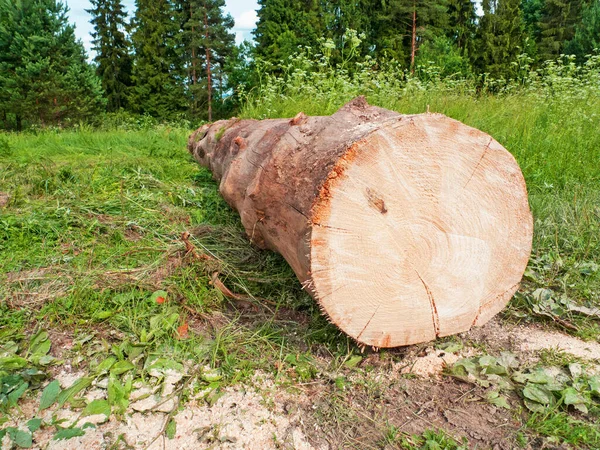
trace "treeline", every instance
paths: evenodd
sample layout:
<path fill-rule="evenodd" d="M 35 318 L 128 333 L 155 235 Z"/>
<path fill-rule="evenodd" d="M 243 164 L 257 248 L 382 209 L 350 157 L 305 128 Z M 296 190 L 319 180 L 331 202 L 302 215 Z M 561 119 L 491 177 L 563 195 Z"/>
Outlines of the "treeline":
<path fill-rule="evenodd" d="M 335 46 L 333 57 L 340 63 L 344 57 L 341 52 L 349 28 L 359 32 L 361 40 L 359 51 L 362 57 L 370 56 L 378 60 L 397 60 L 412 68 L 417 64 L 431 61 L 446 69 L 446 73 L 477 74 L 488 74 L 493 77 L 509 77 L 519 55 L 526 54 L 535 62 L 554 60 L 562 54 L 575 54 L 580 62 L 600 46 L 600 0 L 481 0 L 482 17 L 477 16 L 475 1 L 466 0 L 260 0 L 259 20 L 255 34 L 257 55 L 276 65 L 288 58 L 300 45 L 318 47 L 323 38 L 329 39 Z"/>
<path fill-rule="evenodd" d="M 261 83 L 262 74 L 280 74 L 286 71 L 291 57 L 302 50 L 312 55 L 325 54 L 327 63 L 344 68 L 350 75 L 366 62 L 374 67 L 393 61 L 409 73 L 422 66 L 435 65 L 446 76 L 480 79 L 508 79 L 516 76 L 525 58 L 529 68 L 571 53 L 579 64 L 600 47 L 600 0 L 483 0 L 480 5 L 482 16 L 478 15 L 475 2 L 468 0 L 259 0 L 258 20 L 253 44 L 234 45 L 233 18 L 223 12 L 225 0 L 137 0 L 133 17 L 129 18 L 120 0 L 92 0 L 93 48 L 96 55 L 92 65 L 87 62 L 82 44 L 75 39 L 73 26 L 67 21 L 66 8 L 59 0 L 0 0 L 0 118 L 5 129 L 21 129 L 26 126 L 64 125 L 99 117 L 101 111 L 146 114 L 161 120 L 211 120 L 233 114 L 239 105 L 240 92 L 248 92 Z"/>

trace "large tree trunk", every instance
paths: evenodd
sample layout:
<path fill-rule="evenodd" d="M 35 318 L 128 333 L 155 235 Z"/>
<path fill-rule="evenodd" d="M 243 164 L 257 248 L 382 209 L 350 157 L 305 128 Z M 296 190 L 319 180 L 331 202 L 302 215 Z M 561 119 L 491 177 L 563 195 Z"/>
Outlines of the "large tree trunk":
<path fill-rule="evenodd" d="M 191 135 L 188 146 L 194 157 L 220 180 L 220 192 L 229 204 L 239 212 L 248 236 L 254 244 L 280 252 L 331 321 L 358 342 L 376 347 L 390 347 L 418 343 L 464 331 L 484 323 L 503 308 L 516 291 L 530 255 L 533 228 L 524 179 L 513 156 L 488 135 L 440 114 L 404 115 L 369 105 L 360 96 L 329 117 L 307 117 L 301 113 L 293 119 L 255 120 L 231 119 L 204 126 Z"/>

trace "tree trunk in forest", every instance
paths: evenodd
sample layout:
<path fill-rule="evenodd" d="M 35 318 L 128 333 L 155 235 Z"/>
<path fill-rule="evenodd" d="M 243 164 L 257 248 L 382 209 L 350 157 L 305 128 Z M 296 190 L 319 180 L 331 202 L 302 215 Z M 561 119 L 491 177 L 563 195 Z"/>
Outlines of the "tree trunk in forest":
<path fill-rule="evenodd" d="M 211 122 L 212 120 L 212 83 L 211 72 L 210 49 L 208 43 L 209 30 L 208 25 L 208 19 L 205 11 L 204 20 L 205 24 L 206 54 L 206 60 L 207 82 L 208 106 L 208 121 Z"/>
<path fill-rule="evenodd" d="M 414 74 L 416 46 L 416 2 L 413 2 L 413 11 L 412 30 L 411 53 L 411 61 L 410 66 L 411 70 L 411 74 Z"/>
<path fill-rule="evenodd" d="M 228 203 L 238 211 L 251 243 L 280 252 L 331 321 L 358 342 L 379 348 L 413 344 L 469 330 L 472 326 L 484 324 L 505 306 L 518 287 L 530 255 L 533 225 L 523 176 L 513 156 L 489 135 L 440 114 L 403 115 L 370 105 L 360 96 L 329 117 L 306 117 L 302 112 L 293 119 L 249 120 L 233 119 L 203 126 L 190 136 L 188 149 L 201 164 L 209 168 L 220 183 L 220 192 Z"/>
<path fill-rule="evenodd" d="M 196 51 L 194 43 L 195 32 L 195 28 L 192 24 L 191 30 L 192 34 L 191 44 L 192 64 L 192 84 L 194 88 L 197 83 L 197 75 L 196 68 L 197 64 L 196 57 Z M 196 112 L 198 103 L 197 98 L 197 91 L 193 90 L 194 94 L 193 95 L 193 107 L 194 113 Z M 190 3 L 190 21 L 193 21 L 193 14 L 192 3 Z"/>

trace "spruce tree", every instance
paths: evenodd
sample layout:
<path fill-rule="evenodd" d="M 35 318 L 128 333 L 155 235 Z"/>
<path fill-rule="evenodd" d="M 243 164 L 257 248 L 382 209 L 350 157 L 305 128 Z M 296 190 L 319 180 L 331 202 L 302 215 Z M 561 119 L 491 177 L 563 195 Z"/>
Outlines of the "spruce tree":
<path fill-rule="evenodd" d="M 581 22 L 582 18 L 583 0 L 545 0 L 539 25 L 541 32 L 541 39 L 539 45 L 540 56 L 542 60 L 550 60 L 555 59 L 564 52 L 566 43 L 573 39 L 575 35 L 577 25 Z"/>
<path fill-rule="evenodd" d="M 470 0 L 448 0 L 448 19 L 447 36 L 453 40 L 457 47 L 464 56 L 471 52 L 474 33 L 475 33 L 477 16 L 475 10 L 475 4 Z"/>
<path fill-rule="evenodd" d="M 375 18 L 375 35 L 374 42 L 377 55 L 404 61 L 414 69 L 415 56 L 419 46 L 426 40 L 445 33 L 448 21 L 447 10 L 447 0 L 381 0 L 379 11 Z"/>
<path fill-rule="evenodd" d="M 207 117 L 210 122 L 213 117 L 213 96 L 215 85 L 218 89 L 219 97 L 221 97 L 225 89 L 225 82 L 226 76 L 223 68 L 227 59 L 233 52 L 235 37 L 231 30 L 234 25 L 233 19 L 229 14 L 223 15 L 224 0 L 188 0 L 182 4 L 182 11 L 186 19 L 184 26 L 184 39 L 187 50 L 186 54 L 190 61 L 189 68 L 191 85 L 192 105 L 192 112 L 196 114 L 200 103 L 206 99 Z"/>
<path fill-rule="evenodd" d="M 134 18 L 134 31 L 132 35 L 132 43 L 134 50 L 134 62 L 132 78 L 133 84 L 129 101 L 130 109 L 164 119 L 174 118 L 186 111 L 189 101 L 189 97 L 186 90 L 185 75 L 185 63 L 182 57 L 178 43 L 180 31 L 180 24 L 176 19 L 176 13 L 173 4 L 168 0 L 136 0 L 137 7 Z"/>
<path fill-rule="evenodd" d="M 96 73 L 100 77 L 107 100 L 107 109 L 112 112 L 126 107 L 128 91 L 131 84 L 131 76 L 132 64 L 129 52 L 130 44 L 125 33 L 127 28 L 126 15 L 121 0 L 90 0 L 93 8 L 86 11 L 92 15 L 91 23 L 94 27 L 92 44 L 96 55 L 94 59 L 97 65 Z"/>
<path fill-rule="evenodd" d="M 591 0 L 589 4 L 585 5 L 582 12 L 582 19 L 580 24 L 576 28 L 574 38 L 566 44 L 565 49 L 566 53 L 577 55 L 577 60 L 581 63 L 585 60 L 587 55 L 593 54 L 595 52 L 600 52 L 600 0 Z"/>
<path fill-rule="evenodd" d="M 253 32 L 257 46 L 257 55 L 277 66 L 291 55 L 297 52 L 300 45 L 316 48 L 320 38 L 325 35 L 325 18 L 323 6 L 318 0 L 258 0 L 259 5 L 257 26 Z"/>
<path fill-rule="evenodd" d="M 55 0 L 0 0 L 0 87 L 0 108 L 4 110 L 4 116 L 13 120 L 19 131 L 24 123 L 45 125 L 62 125 L 70 121 L 86 120 L 96 115 L 103 106 L 102 89 L 93 69 L 87 62 L 82 43 L 76 40 L 73 26 L 69 24 L 67 17 L 67 6 Z"/>
<path fill-rule="evenodd" d="M 475 42 L 474 67 L 481 73 L 487 73 L 494 77 L 508 77 L 512 68 L 512 64 L 524 50 L 525 26 L 519 0 L 483 0 L 482 5 L 484 14 L 480 21 Z"/>

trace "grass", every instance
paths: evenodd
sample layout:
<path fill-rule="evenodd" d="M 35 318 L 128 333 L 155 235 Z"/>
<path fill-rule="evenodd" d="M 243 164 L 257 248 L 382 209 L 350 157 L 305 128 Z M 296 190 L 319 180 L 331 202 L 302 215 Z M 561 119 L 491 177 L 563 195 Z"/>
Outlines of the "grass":
<path fill-rule="evenodd" d="M 136 130 L 81 130 L 0 135 L 0 193 L 10 194 L 0 213 L 0 345 L 14 340 L 25 349 L 27 337 L 39 329 L 70 334 L 75 344 L 69 355 L 78 367 L 92 371 L 107 358 L 134 361 L 140 368 L 159 357 L 219 372 L 218 387 L 250 379 L 258 369 L 272 373 L 281 383 L 307 383 L 324 373 L 336 375 L 329 381 L 342 388 L 355 386 L 349 361 L 359 361 L 360 349 L 323 318 L 312 300 L 302 291 L 290 268 L 278 255 L 253 248 L 245 238 L 239 220 L 219 195 L 209 172 L 197 165 L 184 149 L 190 129 L 160 126 Z M 515 155 L 525 174 L 535 221 L 534 249 L 524 286 L 503 317 L 512 321 L 540 321 L 561 327 L 540 312 L 540 306 L 532 294 L 538 288 L 549 289 L 555 302 L 565 299 L 588 306 L 600 306 L 600 202 L 600 146 L 598 98 L 593 96 L 548 100 L 534 93 L 476 96 L 431 90 L 396 96 L 373 93 L 369 101 L 407 114 L 429 110 L 443 113 L 490 133 Z M 526 434 L 564 440 L 577 447 L 597 445 L 598 427 L 563 412 L 526 419 Z M 248 105 L 243 115 L 257 117 L 294 116 L 300 109 L 309 114 L 330 114 L 354 94 L 346 91 L 343 98 L 324 99 L 310 95 L 285 97 L 276 102 Z M 406 436 L 392 424 L 377 425 L 373 440 L 406 448 L 460 448 L 460 444 L 441 432 L 428 432 L 419 436 Z M 560 317 L 573 327 L 565 330 L 586 339 L 597 340 L 599 328 L 597 319 L 564 311 Z M 348 409 L 351 403 L 346 394 L 332 396 L 324 411 L 334 411 L 338 425 L 345 420 L 358 437 L 360 417 Z M 242 302 L 229 299 L 211 283 L 215 273 L 230 290 L 245 297 Z M 204 261 L 187 254 L 183 232 L 191 232 L 190 242 Z M 391 350 L 381 357 L 394 361 L 402 354 Z M 163 304 L 155 301 L 161 294 L 167 298 Z"/>

